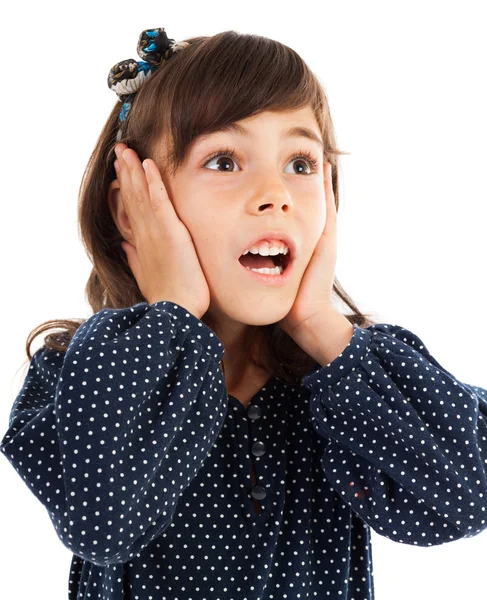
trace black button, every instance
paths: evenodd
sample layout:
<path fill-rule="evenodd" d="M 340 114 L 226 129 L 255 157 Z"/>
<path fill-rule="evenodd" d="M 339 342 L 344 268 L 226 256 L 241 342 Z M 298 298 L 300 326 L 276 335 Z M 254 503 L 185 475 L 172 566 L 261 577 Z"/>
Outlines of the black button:
<path fill-rule="evenodd" d="M 266 492 L 264 488 L 258 485 L 255 485 L 252 489 L 250 493 L 253 498 L 257 500 L 261 500 L 265 498 L 266 496 Z"/>
<path fill-rule="evenodd" d="M 265 448 L 265 444 L 261 441 L 255 441 L 252 446 L 252 454 L 255 456 L 261 456 L 265 453 L 266 449 Z"/>
<path fill-rule="evenodd" d="M 255 405 L 250 405 L 247 411 L 247 417 L 253 421 L 261 417 L 262 415 L 262 410 L 259 406 Z"/>

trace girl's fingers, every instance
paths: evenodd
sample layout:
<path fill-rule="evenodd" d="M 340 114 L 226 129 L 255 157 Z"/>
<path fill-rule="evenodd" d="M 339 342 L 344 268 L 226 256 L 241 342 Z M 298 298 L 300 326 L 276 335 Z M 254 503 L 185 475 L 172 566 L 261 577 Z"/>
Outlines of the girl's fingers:
<path fill-rule="evenodd" d="M 144 161 L 148 168 L 144 169 L 136 152 L 125 147 L 123 153 L 118 155 L 121 166 L 119 179 L 124 199 L 124 206 L 130 221 L 137 229 L 134 233 L 136 239 L 145 234 L 155 238 L 165 233 L 172 233 L 175 227 L 180 227 L 181 223 L 166 189 L 157 165 L 151 158 Z"/>
<path fill-rule="evenodd" d="M 153 215 L 159 226 L 159 229 L 164 228 L 171 227 L 173 222 L 173 217 L 176 217 L 176 213 L 167 191 L 157 164 L 151 159 L 145 159 L 146 168 L 140 163 L 140 170 L 145 176 L 147 183 L 149 192 L 149 201 Z"/>
<path fill-rule="evenodd" d="M 125 212 L 126 212 L 131 223 L 139 223 L 141 219 L 131 201 L 132 195 L 132 186 L 130 170 L 122 154 L 126 146 L 118 144 L 115 149 L 117 155 L 119 168 L 117 172 L 117 179 L 120 185 L 121 190 L 122 202 Z"/>
<path fill-rule="evenodd" d="M 329 163 L 326 164 L 327 168 L 325 178 L 325 190 L 327 206 L 327 218 L 328 220 L 328 215 L 335 220 L 336 216 L 336 209 L 333 189 L 332 182 L 332 165 Z"/>
<path fill-rule="evenodd" d="M 128 196 L 128 207 L 124 206 L 129 211 L 129 218 L 134 221 L 139 232 L 157 234 L 158 230 L 158 224 L 153 214 L 152 201 L 148 183 L 145 172 L 136 153 L 132 150 L 127 148 L 123 151 L 122 159 L 125 163 L 125 179 L 122 179 L 122 183 L 128 191 L 126 195 Z"/>
<path fill-rule="evenodd" d="M 145 170 L 142 164 L 142 168 L 145 172 L 145 174 L 149 188 L 150 200 L 152 208 L 156 213 L 161 211 L 161 209 L 165 209 L 171 211 L 174 209 L 168 195 L 158 167 L 156 163 L 150 159 L 145 159 Z"/>
<path fill-rule="evenodd" d="M 327 213 L 325 227 L 325 236 L 327 239 L 327 249 L 331 257 L 336 257 L 331 259 L 336 261 L 337 235 L 337 216 L 332 181 L 332 165 L 328 163 L 328 172 L 326 193 L 327 199 Z"/>
<path fill-rule="evenodd" d="M 156 164 L 151 164 L 151 159 L 146 159 L 146 164 L 150 164 L 149 169 L 144 169 L 137 155 L 132 150 L 131 153 L 129 160 L 132 166 L 131 176 L 134 187 L 134 193 L 141 212 L 145 220 L 146 231 L 148 231 L 155 235 L 160 234 L 160 216 L 161 202 L 166 202 L 166 191 Z M 144 190 L 139 198 L 140 190 Z"/>

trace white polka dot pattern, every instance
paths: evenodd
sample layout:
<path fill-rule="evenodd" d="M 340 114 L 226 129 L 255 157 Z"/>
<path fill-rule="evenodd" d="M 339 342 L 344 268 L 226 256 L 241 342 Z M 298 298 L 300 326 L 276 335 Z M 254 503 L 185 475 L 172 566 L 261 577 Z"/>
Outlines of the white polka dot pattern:
<path fill-rule="evenodd" d="M 432 546 L 475 535 L 486 529 L 487 390 L 459 382 L 435 361 L 415 334 L 399 326 L 382 324 L 363 329 L 355 325 L 352 340 L 339 357 L 326 367 L 318 365 L 295 386 L 272 377 L 246 408 L 234 396 L 228 396 L 220 367 L 225 348 L 213 331 L 181 306 L 163 301 L 149 305 L 143 302 L 126 309 L 105 309 L 92 316 L 78 329 L 65 355 L 43 347 L 34 354 L 27 376 L 12 408 L 8 430 L 0 444 L 0 449 L 46 509 L 62 543 L 73 552 L 69 585 L 69 600 L 169 600 L 374 599 L 370 528 L 399 543 Z M 251 481 L 251 465 L 257 480 Z"/>
<path fill-rule="evenodd" d="M 487 391 L 476 386 L 469 386 L 458 381 L 431 356 L 419 337 L 401 326 L 378 323 L 364 330 L 354 325 L 354 335 L 344 352 L 331 364 L 303 378 L 303 384 L 312 391 L 311 408 L 313 426 L 319 434 L 331 440 L 322 457 L 322 467 L 328 481 L 357 514 L 378 533 L 398 542 L 426 546 L 436 545 L 464 537 L 472 537 L 487 528 L 487 486 L 485 453 L 487 449 Z"/>

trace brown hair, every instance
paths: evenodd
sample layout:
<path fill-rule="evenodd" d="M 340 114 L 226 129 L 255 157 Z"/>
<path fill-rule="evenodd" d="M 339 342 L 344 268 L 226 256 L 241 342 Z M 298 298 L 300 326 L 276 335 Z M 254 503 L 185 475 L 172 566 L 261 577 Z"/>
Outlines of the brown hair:
<path fill-rule="evenodd" d="M 332 181 L 337 212 L 339 207 L 339 194 L 337 172 L 338 156 L 346 153 L 337 148 L 326 94 L 318 79 L 295 51 L 282 43 L 265 37 L 229 30 L 212 36 L 187 38 L 189 45 L 160 66 L 142 86 L 135 96 L 129 115 L 123 125 L 121 142 L 126 144 L 136 152 L 141 161 L 148 157 L 153 158 L 162 171 L 171 168 L 174 175 L 183 162 L 191 145 L 200 134 L 213 132 L 230 123 L 267 111 L 281 111 L 312 107 L 324 142 L 324 160 L 330 162 L 333 168 Z M 85 288 L 86 297 L 94 313 L 107 308 L 119 309 L 146 301 L 139 289 L 120 244 L 123 238 L 112 218 L 107 201 L 109 184 L 117 177 L 113 164 L 121 103 L 117 102 L 104 126 L 86 167 L 80 186 L 78 200 L 78 222 L 82 240 L 93 267 Z M 259 347 L 271 349 L 268 353 L 258 353 L 259 340 L 253 335 L 246 347 L 254 363 L 286 381 L 297 382 L 316 362 L 275 324 L 264 326 L 264 336 L 268 344 Z M 31 361 L 30 346 L 35 337 L 48 329 L 63 328 L 61 332 L 51 333 L 44 338 L 44 345 L 52 350 L 65 351 L 76 330 L 85 320 L 65 319 L 48 321 L 38 326 L 29 334 L 26 344 L 27 357 Z M 351 322 L 365 328 L 375 322 L 362 313 L 335 278 L 333 291 L 353 312 L 345 317 Z M 155 153 L 164 135 L 168 141 L 164 163 Z"/>

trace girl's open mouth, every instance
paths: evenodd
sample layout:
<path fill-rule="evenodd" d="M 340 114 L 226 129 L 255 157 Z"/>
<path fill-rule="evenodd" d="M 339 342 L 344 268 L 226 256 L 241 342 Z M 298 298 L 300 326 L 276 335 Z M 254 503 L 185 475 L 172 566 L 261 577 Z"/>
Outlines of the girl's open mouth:
<path fill-rule="evenodd" d="M 249 252 L 239 258 L 240 265 L 246 270 L 248 274 L 258 281 L 270 284 L 281 284 L 286 282 L 293 270 L 294 260 L 289 251 L 286 255 L 282 254 L 278 254 L 274 256 L 262 256 L 258 254 L 252 254 Z"/>

